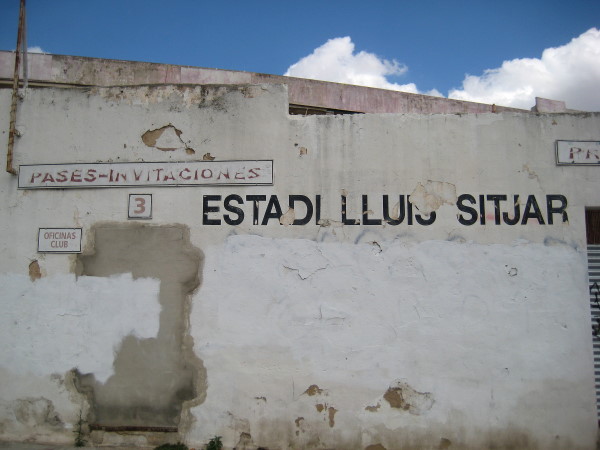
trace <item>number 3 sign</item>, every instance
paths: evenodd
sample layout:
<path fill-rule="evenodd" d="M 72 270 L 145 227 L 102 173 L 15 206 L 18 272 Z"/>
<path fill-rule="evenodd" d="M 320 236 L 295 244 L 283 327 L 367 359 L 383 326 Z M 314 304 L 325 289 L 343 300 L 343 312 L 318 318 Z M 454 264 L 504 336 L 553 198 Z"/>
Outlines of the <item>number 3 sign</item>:
<path fill-rule="evenodd" d="M 152 194 L 130 194 L 129 198 L 128 219 L 152 219 Z"/>

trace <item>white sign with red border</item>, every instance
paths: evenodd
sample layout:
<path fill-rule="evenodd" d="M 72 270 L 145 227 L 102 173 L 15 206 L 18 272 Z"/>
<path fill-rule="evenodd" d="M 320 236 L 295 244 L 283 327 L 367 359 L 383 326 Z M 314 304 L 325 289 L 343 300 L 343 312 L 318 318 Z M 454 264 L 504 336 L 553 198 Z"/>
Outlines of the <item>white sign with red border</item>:
<path fill-rule="evenodd" d="M 556 143 L 556 157 L 557 165 L 593 165 L 600 166 L 600 141 L 576 141 L 558 140 Z"/>
<path fill-rule="evenodd" d="M 155 162 L 105 163 L 80 163 L 29 165 L 20 165 L 19 170 L 18 189 L 101 188 L 152 186 L 160 187 L 175 186 L 245 185 L 273 185 L 273 160 L 238 160 L 231 161 Z"/>

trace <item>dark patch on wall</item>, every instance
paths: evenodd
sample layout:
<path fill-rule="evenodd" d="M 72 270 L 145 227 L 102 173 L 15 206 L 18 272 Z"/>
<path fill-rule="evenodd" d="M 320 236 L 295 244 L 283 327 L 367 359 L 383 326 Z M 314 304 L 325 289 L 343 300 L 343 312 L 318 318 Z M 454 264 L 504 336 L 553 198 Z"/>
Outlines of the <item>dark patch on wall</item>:
<path fill-rule="evenodd" d="M 89 423 L 106 426 L 169 427 L 179 425 L 183 402 L 204 397 L 206 391 L 206 373 L 202 362 L 193 354 L 191 340 L 187 333 L 190 295 L 199 285 L 204 254 L 190 244 L 188 228 L 181 225 L 155 226 L 129 224 L 96 226 L 94 230 L 94 254 L 78 256 L 79 275 L 107 277 L 111 275 L 131 272 L 134 278 L 148 277 L 160 279 L 159 299 L 161 306 L 160 327 L 156 338 L 141 339 L 132 335 L 125 337 L 116 353 L 114 363 L 114 374 L 103 384 L 95 380 L 94 374 L 80 374 L 77 385 L 79 390 L 87 395 L 90 402 Z"/>
<path fill-rule="evenodd" d="M 240 437 L 237 443 L 234 448 L 234 450 L 246 450 L 255 449 L 256 447 L 253 443 L 251 434 L 246 432 L 241 432 Z"/>
<path fill-rule="evenodd" d="M 438 448 L 438 449 L 442 450 L 450 448 L 450 447 L 452 444 L 452 443 L 449 439 L 443 438 L 441 438 L 440 441 Z"/>
<path fill-rule="evenodd" d="M 600 209 L 589 209 L 585 211 L 586 226 L 587 244 L 600 244 Z"/>
<path fill-rule="evenodd" d="M 320 394 L 324 391 L 321 389 L 316 385 L 312 385 L 307 388 L 307 390 L 303 393 L 313 397 L 315 395 Z"/>
<path fill-rule="evenodd" d="M 337 411 L 337 409 L 333 407 L 329 407 L 328 410 L 329 425 L 330 427 L 334 427 L 335 423 L 334 418 Z"/>
<path fill-rule="evenodd" d="M 385 447 L 379 443 L 375 444 L 373 444 L 366 447 L 365 446 L 365 450 L 387 450 L 386 447 Z"/>
<path fill-rule="evenodd" d="M 42 277 L 41 270 L 39 264 L 37 260 L 33 260 L 29 265 L 29 276 L 31 281 L 34 281 L 41 278 Z"/>

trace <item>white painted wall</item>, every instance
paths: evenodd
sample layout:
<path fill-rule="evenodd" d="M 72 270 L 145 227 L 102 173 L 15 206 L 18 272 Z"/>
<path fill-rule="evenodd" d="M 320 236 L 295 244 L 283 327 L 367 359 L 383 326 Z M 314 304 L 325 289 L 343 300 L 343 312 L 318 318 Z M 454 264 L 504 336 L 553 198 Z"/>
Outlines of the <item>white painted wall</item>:
<path fill-rule="evenodd" d="M 20 106 L 17 126 L 22 134 L 15 147 L 16 164 L 141 161 L 193 161 L 208 153 L 219 160 L 273 159 L 275 178 L 274 186 L 249 186 L 111 189 L 17 190 L 16 176 L 0 173 L 0 284 L 2 288 L 2 342 L 11 343 L 0 352 L 0 438 L 67 442 L 83 400 L 69 385 L 68 370 L 78 367 L 102 380 L 111 374 L 111 353 L 128 332 L 149 338 L 156 333 L 160 308 L 157 302 L 159 280 L 134 280 L 129 276 L 74 279 L 75 255 L 37 254 L 37 230 L 41 227 L 83 227 L 84 253 L 94 250 L 89 233 L 94 224 L 127 222 L 127 196 L 131 193 L 153 193 L 153 225 L 180 223 L 190 227 L 191 242 L 205 254 L 201 287 L 193 294 L 189 331 L 196 354 L 207 368 L 207 399 L 191 408 L 182 423 L 182 438 L 195 447 L 220 434 L 227 447 L 310 448 L 362 448 L 379 443 L 386 448 L 434 448 L 450 441 L 453 447 L 594 448 L 597 430 L 586 270 L 584 208 L 600 205 L 599 168 L 555 166 L 555 140 L 600 140 L 599 114 L 376 115 L 288 117 L 284 86 L 265 85 L 245 87 L 175 87 L 80 90 L 30 89 Z M 247 217 L 239 226 L 203 224 L 203 195 L 222 195 L 208 218 L 223 220 L 223 199 L 229 194 L 278 196 L 285 214 L 289 195 L 321 196 L 321 225 L 282 226 L 273 218 L 265 226 L 252 224 L 252 205 L 242 205 Z M 460 225 L 454 194 L 522 196 L 535 195 L 546 220 L 546 194 L 566 196 L 568 223 L 554 215 L 554 224 L 495 225 L 493 203 L 487 202 L 486 224 Z M 370 218 L 382 218 L 382 194 L 394 199 L 413 193 L 422 210 L 435 209 L 437 217 L 433 225 L 342 225 L 340 196 L 345 195 L 348 218 L 361 218 L 361 197 L 368 194 Z M 181 131 L 182 147 L 168 153 L 143 145 L 142 134 L 170 124 Z M 409 409 L 393 408 L 383 395 L 396 386 L 415 397 Z M 0 126 L 6 137 L 8 128 L 9 91 L 0 90 Z M 37 259 L 44 277 L 30 282 L 27 266 Z M 48 407 L 49 400 L 61 423 L 46 420 Z M 267 203 L 259 203 L 261 221 Z"/>

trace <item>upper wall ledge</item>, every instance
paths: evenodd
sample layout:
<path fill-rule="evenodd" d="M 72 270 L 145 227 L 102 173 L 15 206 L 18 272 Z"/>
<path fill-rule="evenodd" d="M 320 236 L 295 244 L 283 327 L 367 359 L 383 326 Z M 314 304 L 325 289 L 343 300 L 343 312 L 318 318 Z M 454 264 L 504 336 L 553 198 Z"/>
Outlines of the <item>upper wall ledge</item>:
<path fill-rule="evenodd" d="M 103 59 L 73 56 L 31 53 L 27 55 L 29 80 L 32 85 L 40 84 L 87 86 L 101 86 L 159 84 L 258 84 L 265 83 L 284 84 L 288 86 L 289 104 L 338 111 L 370 113 L 418 113 L 422 114 L 465 113 L 530 112 L 526 110 L 381 89 L 283 76 L 247 72 L 153 63 Z M 14 66 L 14 51 L 0 51 L 0 85 L 12 85 Z M 531 112 L 547 113 L 568 112 L 563 102 L 536 98 L 536 105 Z"/>

